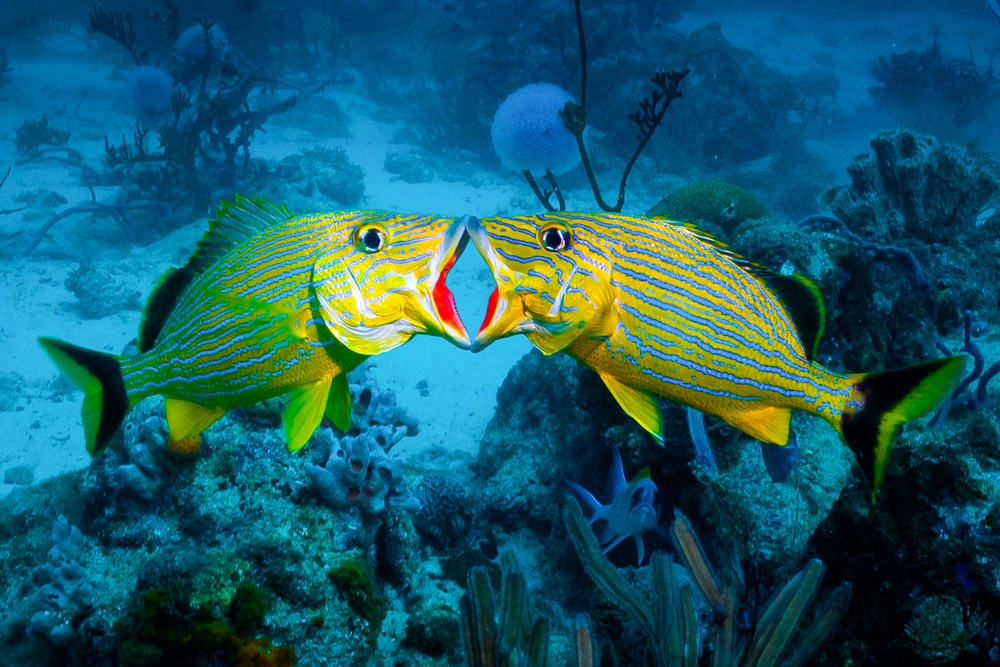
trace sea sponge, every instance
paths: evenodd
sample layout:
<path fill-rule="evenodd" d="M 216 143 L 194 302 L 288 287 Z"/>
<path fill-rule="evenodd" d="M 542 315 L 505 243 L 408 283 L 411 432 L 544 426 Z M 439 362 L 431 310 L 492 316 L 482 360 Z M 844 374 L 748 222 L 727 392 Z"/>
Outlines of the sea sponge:
<path fill-rule="evenodd" d="M 148 127 L 155 127 L 170 122 L 173 116 L 172 107 L 172 98 L 174 86 L 174 81 L 170 74 L 161 68 L 147 65 L 141 65 L 132 69 L 126 79 L 125 88 L 137 119 Z"/>
<path fill-rule="evenodd" d="M 215 24 L 206 30 L 202 24 L 198 23 L 190 26 L 180 33 L 175 43 L 174 50 L 176 59 L 185 67 L 191 67 L 201 65 L 211 56 L 211 60 L 218 60 L 226 55 L 229 47 L 227 38 L 219 25 Z"/>
<path fill-rule="evenodd" d="M 518 171 L 528 170 L 533 173 L 541 174 L 548 170 L 557 175 L 569 171 L 581 161 L 576 139 L 565 126 L 559 114 L 566 102 L 573 100 L 570 94 L 555 84 L 545 83 L 534 83 L 524 86 L 513 93 L 497 108 L 492 127 L 492 140 L 497 154 L 505 166 Z"/>

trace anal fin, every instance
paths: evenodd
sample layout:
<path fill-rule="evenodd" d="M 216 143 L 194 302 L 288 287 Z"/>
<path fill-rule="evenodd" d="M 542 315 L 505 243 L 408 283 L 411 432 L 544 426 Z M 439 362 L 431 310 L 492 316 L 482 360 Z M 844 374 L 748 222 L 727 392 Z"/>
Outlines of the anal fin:
<path fill-rule="evenodd" d="M 184 441 L 197 436 L 224 415 L 225 411 L 221 408 L 212 408 L 203 406 L 183 400 L 167 397 L 165 401 L 166 416 L 170 437 L 174 442 Z"/>
<path fill-rule="evenodd" d="M 327 403 L 327 398 L 330 393 L 332 377 L 326 377 L 318 381 L 296 388 L 289 393 L 290 401 L 283 413 L 282 418 L 287 445 L 290 452 L 295 452 L 305 445 L 312 436 L 322 419 Z"/>
<path fill-rule="evenodd" d="M 791 410 L 787 408 L 783 408 L 767 406 L 750 409 L 743 408 L 719 416 L 729 424 L 761 442 L 784 446 L 788 443 L 790 430 Z"/>
<path fill-rule="evenodd" d="M 609 390 L 622 409 L 661 444 L 663 443 L 663 434 L 662 417 L 657 398 L 654 394 L 623 384 L 610 375 L 600 374 L 602 379 Z"/>

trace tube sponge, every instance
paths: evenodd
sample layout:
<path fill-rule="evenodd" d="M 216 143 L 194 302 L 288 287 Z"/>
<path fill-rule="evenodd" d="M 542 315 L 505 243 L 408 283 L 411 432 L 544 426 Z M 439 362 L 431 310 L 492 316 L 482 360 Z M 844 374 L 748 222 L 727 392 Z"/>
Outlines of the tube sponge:
<path fill-rule="evenodd" d="M 173 117 L 172 106 L 172 98 L 174 82 L 170 74 L 162 69 L 153 66 L 143 65 L 132 69 L 126 79 L 125 87 L 128 96 L 131 100 L 134 112 L 138 120 L 148 127 L 155 127 L 171 121 Z"/>
<path fill-rule="evenodd" d="M 558 113 L 571 98 L 570 94 L 555 84 L 545 83 L 535 83 L 524 86 L 513 93 L 497 108 L 492 127 L 492 137 L 495 150 L 505 166 L 518 171 L 526 170 L 540 174 L 549 169 L 554 174 L 566 173 L 580 162 L 576 138 L 567 130 Z"/>

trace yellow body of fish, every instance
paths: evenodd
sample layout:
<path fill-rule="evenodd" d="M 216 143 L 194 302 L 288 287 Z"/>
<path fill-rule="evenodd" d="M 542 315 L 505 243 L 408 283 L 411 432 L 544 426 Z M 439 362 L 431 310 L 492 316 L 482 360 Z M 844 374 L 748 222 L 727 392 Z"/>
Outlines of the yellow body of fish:
<path fill-rule="evenodd" d="M 957 386 L 966 357 L 945 358 L 885 373 L 843 375 L 813 361 L 814 348 L 822 331 L 823 311 L 817 288 L 805 278 L 775 274 L 735 256 L 716 241 L 678 222 L 613 214 L 553 213 L 527 217 L 471 219 L 467 225 L 471 238 L 492 269 L 497 286 L 472 349 L 479 350 L 498 338 L 523 332 L 545 354 L 564 351 L 598 373 L 622 408 L 657 439 L 663 441 L 658 395 L 714 415 L 761 441 L 784 446 L 788 441 L 792 409 L 823 416 L 844 436 L 875 490 L 882 479 L 885 463 L 898 426 L 933 410 Z"/>
<path fill-rule="evenodd" d="M 228 410 L 285 394 L 291 397 L 282 418 L 290 451 L 305 444 L 325 414 L 342 430 L 348 426 L 352 407 L 345 374 L 370 356 L 395 348 L 419 332 L 442 336 L 463 348 L 471 345 L 444 279 L 467 240 L 462 219 L 358 211 L 292 216 L 281 206 L 239 197 L 235 204 L 225 204 L 188 265 L 166 274 L 150 299 L 143 316 L 138 356 L 125 358 L 87 350 L 53 339 L 40 339 L 43 346 L 64 373 L 86 391 L 83 414 L 88 451 L 97 456 L 106 446 L 131 407 L 149 395 L 165 395 L 170 439 L 179 442 L 195 437 Z"/>

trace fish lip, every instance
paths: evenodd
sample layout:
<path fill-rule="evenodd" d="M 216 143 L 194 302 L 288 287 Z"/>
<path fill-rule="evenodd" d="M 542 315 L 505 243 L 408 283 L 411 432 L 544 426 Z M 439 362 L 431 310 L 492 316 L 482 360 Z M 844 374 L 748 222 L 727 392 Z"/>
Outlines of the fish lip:
<path fill-rule="evenodd" d="M 469 240 L 466 221 L 473 216 L 464 216 L 453 221 L 449 226 L 440 247 L 439 270 L 431 291 L 431 299 L 434 312 L 443 328 L 442 332 L 445 337 L 461 349 L 471 349 L 472 341 L 458 312 L 454 296 L 446 282 L 449 273 L 464 250 Z"/>
<path fill-rule="evenodd" d="M 497 270 L 499 261 L 489 241 L 489 237 L 480 219 L 473 216 L 467 216 L 465 223 L 465 230 L 478 251 L 489 267 L 495 283 L 489 298 L 485 315 L 475 337 L 471 342 L 469 349 L 473 352 L 479 352 L 498 338 L 494 332 L 490 331 L 497 313 L 497 306 L 500 301 L 500 294 L 499 287 L 496 283 Z"/>

